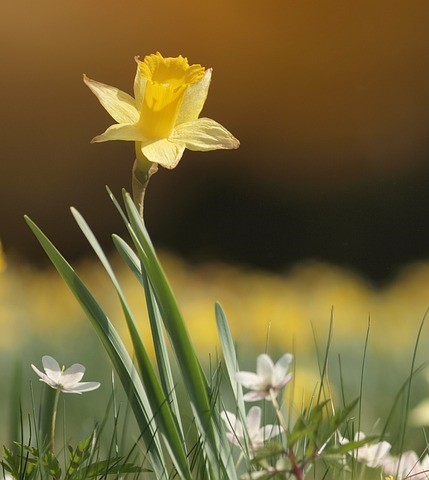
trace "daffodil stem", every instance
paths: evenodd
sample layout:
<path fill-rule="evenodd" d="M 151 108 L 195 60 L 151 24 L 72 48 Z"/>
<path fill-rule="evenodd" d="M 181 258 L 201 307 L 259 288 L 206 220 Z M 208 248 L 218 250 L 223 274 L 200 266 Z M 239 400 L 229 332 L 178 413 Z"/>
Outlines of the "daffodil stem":
<path fill-rule="evenodd" d="M 150 179 L 153 174 L 157 172 L 158 168 L 157 164 L 148 162 L 149 164 L 147 169 L 145 170 L 140 169 L 138 160 L 136 160 L 133 167 L 132 180 L 132 184 L 133 200 L 142 218 L 144 213 L 144 201 L 146 189 Z"/>
<path fill-rule="evenodd" d="M 61 391 L 59 387 L 56 391 L 52 415 L 51 429 L 50 444 L 50 451 L 53 457 L 55 454 L 55 431 L 57 412 L 60 395 Z"/>

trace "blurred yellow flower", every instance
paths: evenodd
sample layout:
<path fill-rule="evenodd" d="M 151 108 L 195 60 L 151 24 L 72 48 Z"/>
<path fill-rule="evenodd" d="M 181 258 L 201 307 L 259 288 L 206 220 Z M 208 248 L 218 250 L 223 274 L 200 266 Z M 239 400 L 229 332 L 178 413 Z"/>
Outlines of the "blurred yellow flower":
<path fill-rule="evenodd" d="M 0 273 L 4 271 L 6 268 L 6 262 L 4 253 L 1 241 L 0 242 Z"/>
<path fill-rule="evenodd" d="M 137 57 L 137 70 L 134 82 L 134 98 L 114 87 L 97 82 L 84 75 L 84 81 L 107 111 L 117 123 L 111 126 L 103 133 L 95 137 L 91 142 L 102 142 L 112 140 L 136 141 L 137 163 L 143 171 L 146 160 L 173 169 L 180 161 L 185 148 L 197 151 L 206 151 L 220 149 L 234 149 L 239 147 L 239 141 L 220 124 L 208 118 L 198 118 L 205 102 L 211 79 L 212 69 L 206 69 L 199 64 L 189 65 L 187 58 L 180 56 L 173 58 L 164 58 L 159 52 L 145 57 L 141 62 Z"/>

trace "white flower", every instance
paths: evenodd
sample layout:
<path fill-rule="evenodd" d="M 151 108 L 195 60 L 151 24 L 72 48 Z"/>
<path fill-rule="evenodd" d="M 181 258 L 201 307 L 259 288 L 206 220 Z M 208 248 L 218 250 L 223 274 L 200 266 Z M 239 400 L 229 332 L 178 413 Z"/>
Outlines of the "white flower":
<path fill-rule="evenodd" d="M 260 426 L 261 418 L 261 411 L 260 407 L 254 406 L 249 411 L 246 417 L 245 426 L 233 413 L 225 411 L 221 413 L 221 417 L 229 430 L 226 435 L 229 440 L 234 444 L 241 447 L 243 449 L 246 443 L 245 436 L 246 431 L 251 452 L 259 449 L 263 447 L 266 441 L 281 434 L 283 430 L 280 426 L 269 424 L 261 428 Z"/>
<path fill-rule="evenodd" d="M 40 380 L 46 383 L 53 388 L 61 391 L 65 393 L 75 393 L 79 394 L 97 389 L 101 384 L 97 382 L 80 382 L 85 372 L 85 367 L 80 364 L 75 364 L 66 370 L 60 367 L 57 361 L 53 358 L 49 356 L 43 356 L 42 359 L 43 366 L 46 373 L 44 373 L 39 370 L 32 364 L 31 366 L 40 378 Z"/>
<path fill-rule="evenodd" d="M 243 397 L 245 401 L 255 401 L 266 398 L 268 401 L 271 397 L 270 390 L 276 396 L 279 390 L 285 386 L 292 379 L 292 374 L 288 372 L 289 366 L 293 359 L 292 354 L 286 353 L 274 364 L 271 358 L 266 354 L 262 354 L 258 356 L 257 361 L 256 373 L 244 371 L 237 372 L 235 376 L 236 382 L 253 391 L 246 393 Z"/>
<path fill-rule="evenodd" d="M 375 468 L 381 466 L 386 459 L 391 448 L 391 445 L 385 441 L 380 442 L 371 444 L 366 444 L 350 452 L 354 455 L 357 461 L 364 463 L 371 468 Z M 365 434 L 361 432 L 357 432 L 355 435 L 354 441 L 360 441 L 366 438 Z M 344 445 L 350 441 L 340 435 L 339 443 Z"/>
<path fill-rule="evenodd" d="M 384 472 L 389 475 L 395 475 L 397 479 L 404 480 L 402 479 L 423 480 L 429 478 L 429 457 L 427 454 L 420 462 L 418 455 L 413 451 L 407 451 L 399 456 L 391 456 L 389 455 L 383 459 L 382 466 Z"/>
<path fill-rule="evenodd" d="M 276 461 L 275 467 L 268 464 L 263 470 L 261 470 L 244 474 L 239 478 L 242 480 L 258 480 L 261 478 L 274 478 L 278 474 L 283 474 L 290 471 L 290 467 L 287 463 L 285 458 L 281 458 Z"/>

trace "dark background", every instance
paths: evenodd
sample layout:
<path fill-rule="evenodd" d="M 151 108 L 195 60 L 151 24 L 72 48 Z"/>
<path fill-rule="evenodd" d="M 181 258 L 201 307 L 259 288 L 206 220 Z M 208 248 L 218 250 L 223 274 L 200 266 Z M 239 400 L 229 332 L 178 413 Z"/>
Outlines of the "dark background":
<path fill-rule="evenodd" d="M 274 0 L 253 3 L 247 0 L 185 1 L 103 1 L 3 0 L 0 7 L 1 98 L 0 131 L 2 154 L 0 165 L 0 235 L 7 253 L 41 263 L 45 261 L 41 249 L 21 218 L 27 212 L 70 259 L 87 254 L 89 249 L 67 209 L 72 204 L 80 210 L 108 249 L 111 232 L 124 230 L 103 188 L 107 183 L 119 196 L 121 187 L 129 188 L 133 154 L 133 144 L 121 141 L 90 146 L 89 140 L 113 122 L 81 80 L 82 73 L 131 93 L 135 67 L 133 57 L 159 51 L 165 56 L 186 55 L 191 62 L 214 68 L 213 82 L 203 115 L 215 119 L 232 131 L 242 144 L 238 151 L 187 152 L 175 171 L 162 170 L 152 179 L 147 196 L 146 221 L 156 245 L 184 254 L 191 261 L 222 259 L 281 271 L 299 260 L 314 258 L 349 266 L 380 283 L 391 278 L 404 263 L 429 258 L 429 3 L 425 1 L 372 0 L 359 2 Z"/>

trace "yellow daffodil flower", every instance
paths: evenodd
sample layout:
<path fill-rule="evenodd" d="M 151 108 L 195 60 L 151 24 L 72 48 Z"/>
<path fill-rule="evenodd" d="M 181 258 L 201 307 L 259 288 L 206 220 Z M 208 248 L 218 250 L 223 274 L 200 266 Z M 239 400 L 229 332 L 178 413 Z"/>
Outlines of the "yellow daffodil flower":
<path fill-rule="evenodd" d="M 145 57 L 141 62 L 137 57 L 137 70 L 134 82 L 134 98 L 117 88 L 94 81 L 84 75 L 84 81 L 107 111 L 117 123 L 111 126 L 103 133 L 95 137 L 91 142 L 102 142 L 112 140 L 134 141 L 136 146 L 137 168 L 142 171 L 147 169 L 147 160 L 171 169 L 177 165 L 181 158 L 185 148 L 196 151 L 206 151 L 220 149 L 236 149 L 240 142 L 220 124 L 208 118 L 198 118 L 206 99 L 211 79 L 212 69 L 206 69 L 199 64 L 189 65 L 187 59 L 181 56 L 173 58 L 164 58 L 159 52 Z"/>

